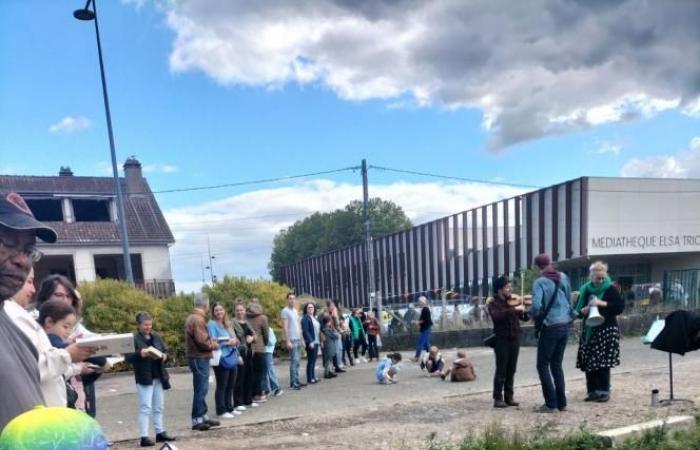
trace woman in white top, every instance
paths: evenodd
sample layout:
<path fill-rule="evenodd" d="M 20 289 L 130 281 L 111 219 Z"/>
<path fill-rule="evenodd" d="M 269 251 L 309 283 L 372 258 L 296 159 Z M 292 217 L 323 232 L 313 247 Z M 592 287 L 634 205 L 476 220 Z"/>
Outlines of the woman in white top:
<path fill-rule="evenodd" d="M 47 406 L 58 406 L 65 407 L 66 390 L 64 382 L 56 383 L 57 379 L 69 378 L 84 371 L 88 373 L 92 370 L 81 365 L 72 363 L 86 360 L 94 351 L 89 348 L 81 348 L 74 344 L 62 349 L 56 348 L 52 346 L 44 330 L 36 320 L 34 316 L 27 311 L 35 292 L 34 281 L 34 272 L 32 268 L 21 290 L 9 301 L 4 302 L 4 309 L 6 313 L 33 344 L 37 350 L 38 356 L 38 363 L 42 393 Z"/>

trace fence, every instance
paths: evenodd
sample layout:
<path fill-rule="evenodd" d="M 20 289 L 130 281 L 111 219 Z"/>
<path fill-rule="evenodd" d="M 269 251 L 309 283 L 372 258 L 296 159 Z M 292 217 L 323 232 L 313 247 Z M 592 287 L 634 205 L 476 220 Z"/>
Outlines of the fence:
<path fill-rule="evenodd" d="M 679 308 L 690 309 L 697 309 L 700 302 L 700 269 L 690 269 L 686 270 L 664 271 L 663 297 L 667 302 Z"/>

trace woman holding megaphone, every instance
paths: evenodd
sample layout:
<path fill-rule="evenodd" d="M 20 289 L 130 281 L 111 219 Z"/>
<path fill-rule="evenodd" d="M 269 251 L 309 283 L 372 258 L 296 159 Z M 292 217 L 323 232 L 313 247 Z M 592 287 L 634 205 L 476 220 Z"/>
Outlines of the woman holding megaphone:
<path fill-rule="evenodd" d="M 600 261 L 596 261 L 590 267 L 590 280 L 580 288 L 576 310 L 583 319 L 582 330 L 578 352 L 576 367 L 585 372 L 587 387 L 587 396 L 584 401 L 608 402 L 610 394 L 610 368 L 620 365 L 620 332 L 616 317 L 624 310 L 624 302 L 618 290 L 613 284 L 608 274 L 608 265 Z"/>

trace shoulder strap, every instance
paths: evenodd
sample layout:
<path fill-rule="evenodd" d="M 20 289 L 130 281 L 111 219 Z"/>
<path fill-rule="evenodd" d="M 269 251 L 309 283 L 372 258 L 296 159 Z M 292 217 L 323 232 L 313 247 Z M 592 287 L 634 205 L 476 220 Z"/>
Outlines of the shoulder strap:
<path fill-rule="evenodd" d="M 559 281 L 555 282 L 555 288 L 549 302 L 546 307 L 541 318 L 543 320 L 546 318 L 555 300 L 558 293 L 559 287 Z"/>

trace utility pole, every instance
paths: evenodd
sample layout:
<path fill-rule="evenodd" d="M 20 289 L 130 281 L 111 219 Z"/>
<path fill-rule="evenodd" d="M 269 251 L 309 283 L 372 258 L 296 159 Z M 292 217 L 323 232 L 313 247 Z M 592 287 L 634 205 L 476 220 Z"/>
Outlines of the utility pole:
<path fill-rule="evenodd" d="M 363 158 L 361 166 L 363 186 L 363 217 L 365 230 L 366 252 L 368 264 L 368 281 L 369 293 L 370 311 L 375 305 L 376 300 L 377 318 L 380 324 L 380 331 L 382 324 L 382 308 L 380 296 L 376 295 L 374 271 L 374 263 L 372 239 L 370 229 L 369 204 L 367 160 Z"/>
<path fill-rule="evenodd" d="M 215 258 L 215 256 L 212 256 L 211 252 L 210 239 L 208 234 L 207 236 L 208 251 L 209 265 L 210 275 L 212 286 L 214 285 L 215 281 L 214 271 L 213 266 L 213 261 Z"/>
<path fill-rule="evenodd" d="M 205 267 L 203 263 L 203 258 L 200 254 L 200 263 L 202 275 L 202 284 L 203 286 L 206 282 L 205 277 Z"/>

